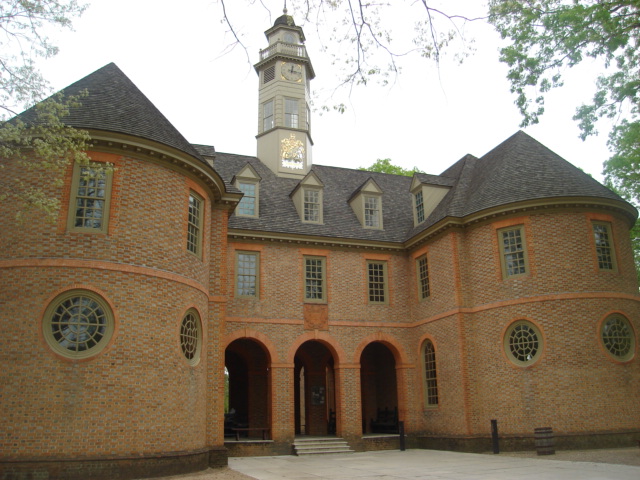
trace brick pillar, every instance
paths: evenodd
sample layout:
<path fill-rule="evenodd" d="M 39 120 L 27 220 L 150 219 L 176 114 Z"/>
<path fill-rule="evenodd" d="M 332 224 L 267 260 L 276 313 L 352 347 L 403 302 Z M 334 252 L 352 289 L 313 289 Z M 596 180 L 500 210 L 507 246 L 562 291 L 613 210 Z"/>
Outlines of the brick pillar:
<path fill-rule="evenodd" d="M 295 435 L 294 394 L 294 364 L 271 364 L 272 386 L 271 390 L 272 398 L 272 439 L 276 442 L 293 442 Z"/>
<path fill-rule="evenodd" d="M 414 365 L 401 364 L 396 366 L 397 391 L 398 399 L 398 416 L 400 420 L 405 422 L 405 431 L 409 432 L 416 429 L 417 423 L 416 415 L 418 410 L 411 406 L 419 405 L 417 388 L 422 384 L 416 381 L 416 370 Z"/>
<path fill-rule="evenodd" d="M 360 364 L 343 364 L 335 367 L 336 398 L 337 424 L 337 435 L 348 440 L 350 438 L 360 438 L 362 434 L 361 400 L 360 395 Z"/>

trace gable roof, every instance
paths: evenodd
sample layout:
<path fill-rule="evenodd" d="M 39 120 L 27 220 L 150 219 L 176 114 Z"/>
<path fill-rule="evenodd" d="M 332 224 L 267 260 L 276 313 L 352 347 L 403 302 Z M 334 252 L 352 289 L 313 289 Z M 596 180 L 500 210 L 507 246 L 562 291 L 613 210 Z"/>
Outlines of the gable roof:
<path fill-rule="evenodd" d="M 89 95 L 81 99 L 81 106 L 70 110 L 70 114 L 62 120 L 65 124 L 76 128 L 100 130 L 130 135 L 159 142 L 195 157 L 204 162 L 203 158 L 198 152 L 120 69 L 114 63 L 110 63 L 62 90 L 65 95 L 77 95 L 85 89 Z M 26 123 L 35 119 L 35 110 L 31 108 L 19 116 Z"/>

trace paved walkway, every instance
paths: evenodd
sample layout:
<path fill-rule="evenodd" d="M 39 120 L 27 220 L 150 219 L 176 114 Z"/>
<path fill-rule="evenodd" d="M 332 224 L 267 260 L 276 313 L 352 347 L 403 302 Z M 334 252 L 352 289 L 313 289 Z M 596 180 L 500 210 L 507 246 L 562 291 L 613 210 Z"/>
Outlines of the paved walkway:
<path fill-rule="evenodd" d="M 640 467 L 635 466 L 551 460 L 535 458 L 517 458 L 498 455 L 487 455 L 428 450 L 409 450 L 402 452 L 396 450 L 338 455 L 301 457 L 291 456 L 261 457 L 238 457 L 229 459 L 229 468 L 259 480 L 295 479 L 308 480 L 330 479 L 387 480 L 412 479 L 454 480 L 471 479 L 475 480 L 502 479 L 543 480 L 640 480 Z"/>

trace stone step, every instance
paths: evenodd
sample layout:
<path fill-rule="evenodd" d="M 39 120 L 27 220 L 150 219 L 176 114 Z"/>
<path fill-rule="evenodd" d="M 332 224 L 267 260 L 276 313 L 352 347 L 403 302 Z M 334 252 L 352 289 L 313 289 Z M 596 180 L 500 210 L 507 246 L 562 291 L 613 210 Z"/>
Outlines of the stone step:
<path fill-rule="evenodd" d="M 325 438 L 314 437 L 310 438 L 297 438 L 294 442 L 294 450 L 296 455 L 313 455 L 339 453 L 352 453 L 354 452 L 349 446 L 347 442 L 340 438 L 331 437 Z"/>

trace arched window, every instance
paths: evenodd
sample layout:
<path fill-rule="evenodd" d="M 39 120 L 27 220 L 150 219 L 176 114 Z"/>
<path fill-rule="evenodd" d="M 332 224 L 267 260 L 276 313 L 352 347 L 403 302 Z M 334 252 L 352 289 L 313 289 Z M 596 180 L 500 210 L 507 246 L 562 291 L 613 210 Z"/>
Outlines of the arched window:
<path fill-rule="evenodd" d="M 424 344 L 424 363 L 425 385 L 425 402 L 427 407 L 438 406 L 438 391 L 437 380 L 436 357 L 434 345 L 430 340 L 426 340 Z"/>

